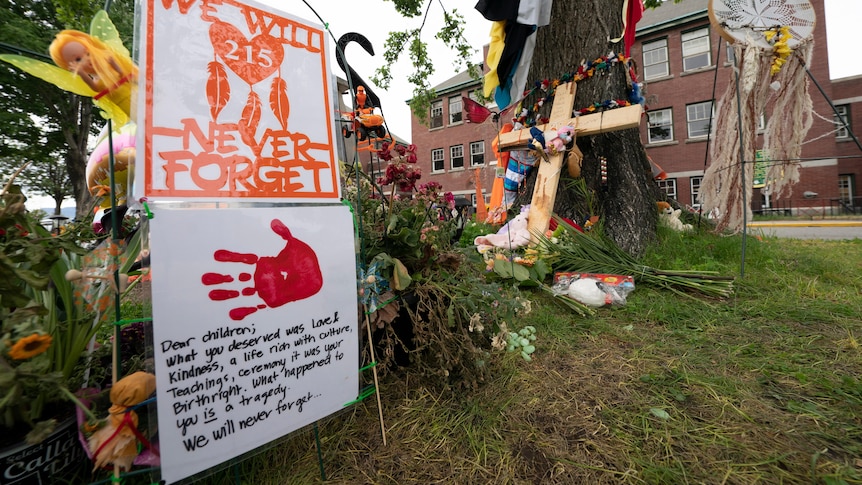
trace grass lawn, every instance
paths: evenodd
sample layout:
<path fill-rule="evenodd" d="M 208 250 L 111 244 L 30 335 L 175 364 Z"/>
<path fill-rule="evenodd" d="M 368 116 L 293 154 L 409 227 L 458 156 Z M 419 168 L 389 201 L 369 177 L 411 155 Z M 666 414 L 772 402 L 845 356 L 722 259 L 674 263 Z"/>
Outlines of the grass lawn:
<path fill-rule="evenodd" d="M 538 337 L 532 363 L 501 350 L 491 360 L 495 376 L 473 395 L 441 394 L 418 383 L 406 367 L 389 372 L 381 381 L 387 445 L 382 440 L 374 397 L 318 423 L 323 470 L 329 484 L 576 484 L 675 484 L 679 483 L 736 484 L 862 484 L 862 241 L 814 241 L 747 238 L 745 276 L 736 280 L 734 297 L 724 301 L 693 298 L 639 284 L 623 306 L 599 309 L 594 317 L 581 317 L 556 304 L 545 292 L 529 292 L 533 311 L 514 326 L 535 325 Z M 206 479 L 205 483 L 302 484 L 322 482 L 313 429 L 300 430 L 269 450 Z M 741 238 L 702 234 L 691 236 L 661 232 L 661 241 L 643 262 L 657 268 L 719 271 L 722 275 L 740 276 Z"/>

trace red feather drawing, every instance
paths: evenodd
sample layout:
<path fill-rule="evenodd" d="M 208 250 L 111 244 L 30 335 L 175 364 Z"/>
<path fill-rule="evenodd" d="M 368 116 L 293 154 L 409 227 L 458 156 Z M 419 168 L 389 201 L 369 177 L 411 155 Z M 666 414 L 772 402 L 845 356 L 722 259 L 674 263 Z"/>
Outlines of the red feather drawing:
<path fill-rule="evenodd" d="M 242 111 L 241 118 L 238 123 L 238 128 L 242 139 L 244 143 L 253 149 L 255 155 L 259 155 L 259 149 L 255 137 L 257 129 L 261 116 L 261 102 L 259 96 L 254 91 L 250 91 L 246 105 Z"/>
<path fill-rule="evenodd" d="M 287 94 L 287 84 L 285 80 L 279 76 L 273 79 L 270 91 L 270 106 L 275 116 L 281 125 L 283 130 L 287 131 L 290 106 Z"/>
<path fill-rule="evenodd" d="M 212 120 L 216 121 L 220 112 L 228 102 L 230 98 L 230 86 L 225 68 L 222 64 L 216 61 L 213 61 L 208 64 L 207 69 L 209 76 L 206 85 L 206 94 L 210 109 Z"/>

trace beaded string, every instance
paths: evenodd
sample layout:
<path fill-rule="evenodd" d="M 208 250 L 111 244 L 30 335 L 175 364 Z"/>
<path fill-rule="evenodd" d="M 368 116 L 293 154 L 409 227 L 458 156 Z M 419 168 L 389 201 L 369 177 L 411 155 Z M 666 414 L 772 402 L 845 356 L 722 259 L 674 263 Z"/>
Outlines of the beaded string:
<path fill-rule="evenodd" d="M 620 64 L 628 68 L 628 74 L 632 82 L 633 87 L 630 100 L 607 100 L 572 112 L 574 116 L 591 113 L 596 111 L 631 105 L 635 102 L 641 102 L 640 88 L 635 71 L 630 59 L 621 54 L 612 52 L 608 55 L 599 57 L 589 61 L 582 61 L 576 70 L 562 75 L 559 79 L 536 81 L 531 89 L 525 91 L 521 102 L 516 110 L 517 116 L 513 117 L 513 121 L 523 126 L 532 126 L 548 122 L 547 117 L 539 117 L 538 112 L 544 104 L 553 100 L 556 88 L 560 85 L 571 81 L 576 82 L 594 77 L 596 74 L 603 75 L 616 65 Z M 523 100 L 539 92 L 545 93 L 529 107 L 523 107 Z"/>

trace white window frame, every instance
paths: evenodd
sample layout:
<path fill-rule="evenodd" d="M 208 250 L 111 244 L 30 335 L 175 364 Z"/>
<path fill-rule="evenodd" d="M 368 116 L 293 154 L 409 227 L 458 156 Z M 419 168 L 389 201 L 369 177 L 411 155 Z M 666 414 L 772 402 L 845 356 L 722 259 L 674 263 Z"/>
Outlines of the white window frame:
<path fill-rule="evenodd" d="M 849 105 L 845 104 L 840 105 L 834 105 L 839 114 L 837 115 L 833 114 L 833 119 L 836 124 L 836 139 L 845 139 L 850 138 L 849 131 L 841 122 L 842 117 L 849 127 L 850 123 L 850 116 L 849 118 L 850 110 Z"/>
<path fill-rule="evenodd" d="M 854 174 L 840 174 L 838 182 L 839 189 L 838 194 L 840 199 L 846 203 L 853 204 L 855 194 L 853 192 L 853 185 Z"/>
<path fill-rule="evenodd" d="M 660 190 L 661 190 L 670 198 L 677 199 L 677 180 L 674 178 L 668 178 L 666 179 L 657 181 Z"/>
<path fill-rule="evenodd" d="M 705 102 L 693 103 L 686 106 L 687 128 L 688 138 L 705 138 L 709 134 L 710 124 L 710 119 L 714 116 L 713 109 L 713 104 L 710 100 Z M 701 128 L 693 131 L 693 125 L 700 127 L 703 122 L 706 125 Z"/>
<path fill-rule="evenodd" d="M 450 170 L 464 170 L 464 154 L 463 145 L 455 145 L 450 147 Z"/>
<path fill-rule="evenodd" d="M 669 66 L 668 57 L 667 38 L 663 38 L 648 42 L 642 43 L 643 68 L 644 80 L 650 80 L 665 77 L 669 75 Z"/>
<path fill-rule="evenodd" d="M 471 166 L 479 166 L 484 165 L 484 141 L 476 141 L 470 143 Z"/>
<path fill-rule="evenodd" d="M 735 65 L 736 63 L 736 58 L 735 51 L 732 44 L 728 42 L 725 41 L 727 62 L 728 64 Z"/>
<path fill-rule="evenodd" d="M 692 71 L 711 67 L 710 30 L 707 26 L 690 31 L 683 32 L 681 36 L 682 46 L 682 51 L 683 71 Z M 692 63 L 696 65 L 690 67 Z"/>
<path fill-rule="evenodd" d="M 690 179 L 690 193 L 691 197 L 692 205 L 699 204 L 699 197 L 703 180 L 703 176 L 691 176 Z"/>
<path fill-rule="evenodd" d="M 432 101 L 430 109 L 430 129 L 439 128 L 443 126 L 443 107 L 442 100 L 436 100 Z"/>
<path fill-rule="evenodd" d="M 431 150 L 431 163 L 432 173 L 440 173 L 445 171 L 445 167 L 444 152 L 443 148 L 436 148 Z M 439 162 L 439 168 L 435 165 Z"/>
<path fill-rule="evenodd" d="M 648 133 L 648 143 L 652 144 L 668 142 L 674 140 L 673 125 L 673 119 L 672 108 L 666 108 L 664 109 L 652 110 L 648 112 L 648 125 L 647 129 Z M 652 128 L 666 128 L 669 130 L 669 134 L 668 138 L 653 138 Z M 654 117 L 660 117 L 661 119 L 657 121 Z"/>
<path fill-rule="evenodd" d="M 449 125 L 459 124 L 463 122 L 463 107 L 462 100 L 460 95 L 454 96 L 448 98 L 449 120 Z"/>

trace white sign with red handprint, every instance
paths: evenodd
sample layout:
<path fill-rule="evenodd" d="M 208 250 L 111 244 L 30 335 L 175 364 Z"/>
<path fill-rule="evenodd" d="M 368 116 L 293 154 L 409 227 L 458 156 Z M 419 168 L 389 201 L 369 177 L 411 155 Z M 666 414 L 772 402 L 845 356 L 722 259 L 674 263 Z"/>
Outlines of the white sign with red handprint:
<path fill-rule="evenodd" d="M 332 86 L 326 32 L 323 27 L 248 1 L 220 0 L 146 0 L 140 64 L 141 71 L 138 110 L 144 129 L 139 131 L 139 168 L 134 192 L 137 198 L 172 200 L 214 200 L 331 202 L 339 199 L 334 90 Z"/>
<path fill-rule="evenodd" d="M 342 206 L 314 206 L 308 207 L 229 209 L 159 209 L 151 222 L 153 321 L 162 474 L 167 483 L 183 479 L 249 451 L 341 409 L 358 395 L 358 328 L 353 220 L 349 208 Z"/>

